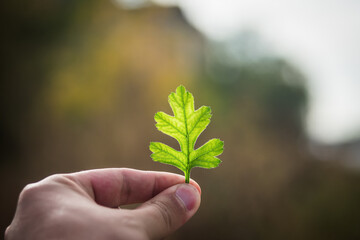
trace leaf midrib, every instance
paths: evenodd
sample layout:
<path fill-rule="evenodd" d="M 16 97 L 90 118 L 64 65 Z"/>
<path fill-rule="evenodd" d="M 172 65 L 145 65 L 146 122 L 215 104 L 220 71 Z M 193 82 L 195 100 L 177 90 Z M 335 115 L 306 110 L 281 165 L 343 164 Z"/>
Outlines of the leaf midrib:
<path fill-rule="evenodd" d="M 182 99 L 181 97 L 182 102 L 182 106 L 184 119 L 186 134 L 187 150 L 186 158 L 187 156 L 187 161 L 186 168 L 187 170 L 190 166 L 190 156 L 189 141 L 189 137 L 188 126 L 186 112 L 185 104 L 185 99 L 184 94 L 186 94 L 186 90 L 183 94 L 182 92 Z M 188 96 L 187 94 L 187 98 L 186 100 L 188 100 Z"/>

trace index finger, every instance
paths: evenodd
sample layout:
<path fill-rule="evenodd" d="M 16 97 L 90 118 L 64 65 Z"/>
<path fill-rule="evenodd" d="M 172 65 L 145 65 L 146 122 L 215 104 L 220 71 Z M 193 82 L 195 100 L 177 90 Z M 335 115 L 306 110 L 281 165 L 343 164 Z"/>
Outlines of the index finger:
<path fill-rule="evenodd" d="M 109 207 L 117 207 L 121 205 L 144 202 L 157 195 L 157 194 L 170 187 L 177 184 L 184 183 L 184 177 L 180 175 L 166 172 L 146 171 L 124 168 L 110 168 L 106 169 L 100 169 L 84 171 L 65 175 L 67 177 L 76 182 L 80 187 L 84 189 L 89 196 L 98 204 Z M 191 180 L 189 183 L 193 185 L 201 192 L 200 186 L 195 181 Z"/>

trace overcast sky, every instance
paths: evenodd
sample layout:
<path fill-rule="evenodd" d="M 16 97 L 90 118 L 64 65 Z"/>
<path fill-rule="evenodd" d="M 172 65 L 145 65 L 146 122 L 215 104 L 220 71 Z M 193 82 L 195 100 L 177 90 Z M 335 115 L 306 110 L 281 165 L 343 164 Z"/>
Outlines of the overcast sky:
<path fill-rule="evenodd" d="M 180 6 L 191 23 L 210 38 L 217 40 L 225 40 L 242 31 L 252 29 L 271 47 L 273 52 L 293 63 L 307 77 L 310 94 L 310 104 L 307 119 L 307 130 L 310 137 L 315 140 L 327 143 L 338 143 L 360 135 L 360 0 L 274 0 L 270 1 L 258 0 L 152 0 L 158 3 L 176 4 Z"/>

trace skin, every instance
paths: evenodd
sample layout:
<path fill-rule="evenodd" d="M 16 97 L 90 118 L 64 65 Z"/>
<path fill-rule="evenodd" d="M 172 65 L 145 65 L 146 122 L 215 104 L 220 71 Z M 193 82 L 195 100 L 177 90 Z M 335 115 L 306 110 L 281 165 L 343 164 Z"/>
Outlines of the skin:
<path fill-rule="evenodd" d="M 20 194 L 15 217 L 5 233 L 5 240 L 29 239 L 46 240 L 57 239 L 73 239 L 82 240 L 101 239 L 118 240 L 122 239 L 133 240 L 162 239 L 170 234 L 180 227 L 192 217 L 199 207 L 201 191 L 199 185 L 191 179 L 190 184 L 184 184 L 184 176 L 163 172 L 152 172 L 121 168 L 119 169 L 100 169 L 67 174 L 58 174 L 50 176 L 39 182 L 27 185 Z M 134 203 L 142 203 L 135 209 L 122 209 L 120 206 Z"/>

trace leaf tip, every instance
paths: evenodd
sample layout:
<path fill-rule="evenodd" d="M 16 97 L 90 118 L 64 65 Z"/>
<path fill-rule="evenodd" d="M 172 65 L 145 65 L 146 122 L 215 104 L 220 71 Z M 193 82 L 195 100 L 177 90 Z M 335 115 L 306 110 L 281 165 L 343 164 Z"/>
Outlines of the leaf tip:
<path fill-rule="evenodd" d="M 182 93 L 186 92 L 186 88 L 182 85 L 179 85 L 176 89 L 177 94 L 178 92 L 182 92 Z"/>

